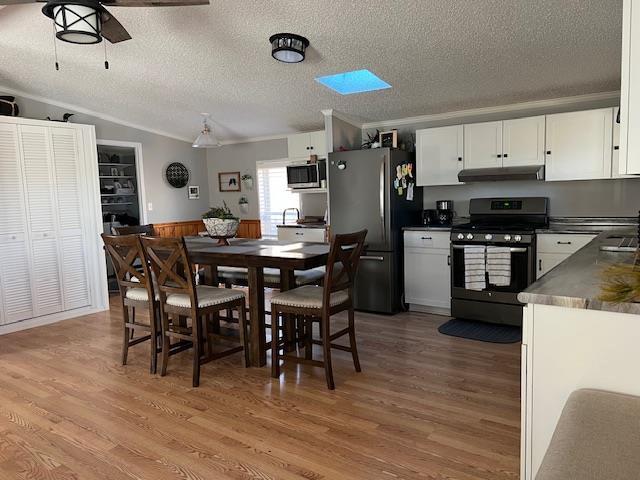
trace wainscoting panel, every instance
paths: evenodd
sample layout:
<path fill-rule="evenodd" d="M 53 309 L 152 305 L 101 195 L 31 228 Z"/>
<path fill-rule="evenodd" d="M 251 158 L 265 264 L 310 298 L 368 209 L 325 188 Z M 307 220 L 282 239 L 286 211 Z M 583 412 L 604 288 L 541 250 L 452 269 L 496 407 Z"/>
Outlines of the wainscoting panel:
<path fill-rule="evenodd" d="M 155 223 L 154 228 L 156 235 L 163 237 L 171 237 L 192 236 L 206 230 L 202 220 L 161 223 Z M 246 220 L 242 219 L 240 223 L 237 236 L 239 238 L 244 238 L 257 239 L 261 238 L 261 231 L 260 220 Z"/>

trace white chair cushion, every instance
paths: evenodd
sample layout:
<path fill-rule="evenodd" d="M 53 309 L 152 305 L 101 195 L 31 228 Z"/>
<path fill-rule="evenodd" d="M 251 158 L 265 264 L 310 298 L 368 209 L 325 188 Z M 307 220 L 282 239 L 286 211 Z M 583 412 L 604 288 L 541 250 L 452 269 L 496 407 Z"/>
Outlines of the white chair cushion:
<path fill-rule="evenodd" d="M 223 267 L 218 267 L 218 278 L 226 280 L 242 280 L 247 281 L 248 277 L 248 273 L 247 268 L 241 267 L 231 267 L 225 266 Z"/>
<path fill-rule="evenodd" d="M 222 288 L 206 286 L 197 286 L 196 288 L 198 300 L 198 307 L 203 308 L 228 302 L 244 298 L 244 293 L 240 291 Z M 167 296 L 166 303 L 171 306 L 189 308 L 191 307 L 191 303 L 189 295 L 185 294 L 171 294 Z"/>
<path fill-rule="evenodd" d="M 320 309 L 322 307 L 323 287 L 310 285 L 306 285 L 284 292 L 282 292 L 272 297 L 271 302 L 272 305 L 279 305 L 295 307 L 312 308 L 316 308 Z M 339 291 L 331 294 L 330 303 L 331 307 L 339 305 L 349 300 L 348 291 Z"/>
<path fill-rule="evenodd" d="M 126 298 L 134 301 L 147 302 L 148 300 L 148 293 L 146 288 L 134 288 L 132 287 L 127 290 L 126 294 Z M 131 280 L 134 281 L 136 280 Z"/>

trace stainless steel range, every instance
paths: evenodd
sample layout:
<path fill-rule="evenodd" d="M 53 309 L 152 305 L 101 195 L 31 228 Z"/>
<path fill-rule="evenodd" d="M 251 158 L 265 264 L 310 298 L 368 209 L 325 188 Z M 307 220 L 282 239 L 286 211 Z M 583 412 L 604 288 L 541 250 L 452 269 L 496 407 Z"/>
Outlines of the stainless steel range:
<path fill-rule="evenodd" d="M 535 229 L 548 226 L 548 199 L 543 197 L 523 197 L 518 198 L 477 198 L 470 201 L 470 223 L 453 226 L 451 236 L 451 269 L 452 293 L 451 308 L 453 317 L 514 325 L 522 325 L 522 306 L 516 295 L 535 281 L 536 241 Z"/>

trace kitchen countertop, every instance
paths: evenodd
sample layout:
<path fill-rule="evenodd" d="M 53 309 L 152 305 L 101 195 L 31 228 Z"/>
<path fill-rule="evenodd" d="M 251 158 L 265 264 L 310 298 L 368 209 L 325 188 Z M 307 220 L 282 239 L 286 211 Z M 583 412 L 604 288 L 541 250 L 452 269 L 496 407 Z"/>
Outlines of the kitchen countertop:
<path fill-rule="evenodd" d="M 306 228 L 325 229 L 329 226 L 328 225 L 321 223 L 323 224 L 317 223 L 309 223 L 307 224 L 281 224 L 277 225 L 277 228 Z"/>
<path fill-rule="evenodd" d="M 614 263 L 632 263 L 636 254 L 632 252 L 612 252 L 600 251 L 600 246 L 611 234 L 630 236 L 637 235 L 637 228 L 624 228 L 616 230 L 608 230 L 601 233 L 588 244 L 539 279 L 518 295 L 518 300 L 524 303 L 551 305 L 571 308 L 610 311 L 614 312 L 640 314 L 640 303 L 611 303 L 598 300 L 602 283 L 601 274 L 605 268 Z"/>
<path fill-rule="evenodd" d="M 549 228 L 536 229 L 536 233 L 543 234 L 547 233 L 558 234 L 597 234 L 601 232 L 614 230 L 622 228 L 636 227 L 638 223 L 637 218 L 631 217 L 611 218 L 583 217 L 550 217 Z"/>

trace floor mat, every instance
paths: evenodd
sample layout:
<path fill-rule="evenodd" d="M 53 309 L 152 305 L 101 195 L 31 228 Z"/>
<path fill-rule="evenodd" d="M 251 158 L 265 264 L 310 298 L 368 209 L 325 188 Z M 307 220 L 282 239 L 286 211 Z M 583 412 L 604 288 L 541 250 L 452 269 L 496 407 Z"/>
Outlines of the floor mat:
<path fill-rule="evenodd" d="M 488 323 L 480 321 L 460 319 L 456 318 L 448 321 L 440 326 L 438 330 L 441 334 L 492 343 L 516 343 L 522 341 L 522 331 L 521 327 L 509 325 Z"/>

